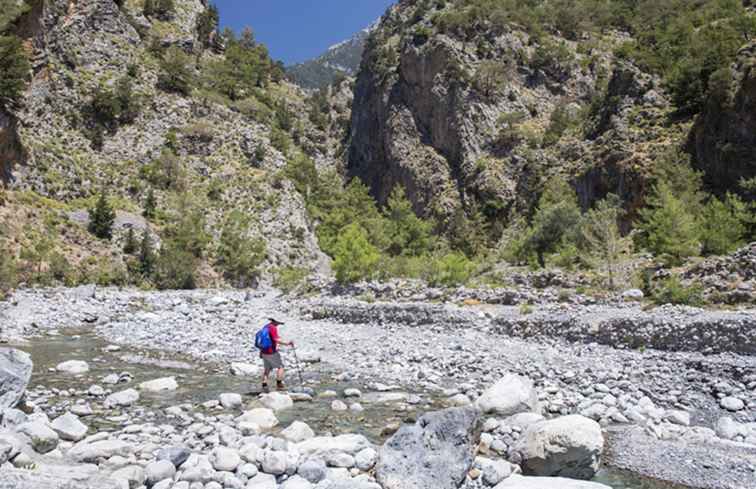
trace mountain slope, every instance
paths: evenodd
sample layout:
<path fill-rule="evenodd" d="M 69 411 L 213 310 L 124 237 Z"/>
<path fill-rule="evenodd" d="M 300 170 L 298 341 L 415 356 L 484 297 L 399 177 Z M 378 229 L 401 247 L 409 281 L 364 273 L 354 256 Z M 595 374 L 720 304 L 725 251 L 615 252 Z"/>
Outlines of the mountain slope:
<path fill-rule="evenodd" d="M 354 76 L 357 72 L 361 61 L 366 39 L 377 26 L 376 23 L 359 32 L 349 39 L 330 47 L 326 52 L 317 58 L 287 67 L 287 73 L 293 82 L 306 89 L 319 89 L 332 83 L 340 76 Z"/>
<path fill-rule="evenodd" d="M 529 6 L 472 0 L 443 2 L 403 0 L 387 12 L 377 30 L 369 38 L 356 84 L 347 175 L 364 180 L 380 203 L 385 203 L 395 186 L 404 186 L 418 213 L 448 223 L 462 209 L 469 217 L 481 210 L 489 222 L 499 226 L 532 209 L 545 181 L 556 174 L 570 179 L 584 209 L 610 192 L 619 194 L 632 219 L 644 202 L 645 191 L 650 188 L 656 161 L 675 147 L 683 147 L 705 95 L 712 65 L 725 64 L 739 42 L 734 22 L 746 15 L 738 5 L 729 10 L 710 1 L 696 14 L 681 13 L 664 4 L 655 14 L 641 6 L 629 13 L 620 9 L 621 2 L 605 2 L 607 9 L 585 16 L 580 11 L 596 2 L 556 2 L 550 11 L 537 2 Z M 698 142 L 697 163 L 715 181 L 717 172 L 731 173 L 715 191 L 738 191 L 736 180 L 753 174 L 751 161 L 741 158 L 727 170 Z M 681 34 L 658 19 L 673 18 L 682 25 L 695 15 L 713 20 L 693 34 Z M 670 52 L 657 52 L 642 36 L 666 36 L 665 44 Z M 740 147 L 747 152 L 750 142 L 733 134 L 724 139 L 746 141 Z M 741 96 L 735 107 L 747 110 L 747 99 Z M 706 49 L 727 53 L 707 59 Z M 717 39 L 712 37 L 725 24 L 730 28 Z M 630 34 L 619 28 L 630 25 Z"/>
<path fill-rule="evenodd" d="M 121 8 L 113 0 L 40 0 L 17 24 L 34 60 L 34 73 L 19 110 L 1 116 L 6 191 L 2 227 L 5 242 L 15 251 L 21 276 L 50 269 L 57 257 L 66 257 L 66 281 L 86 280 L 100 268 L 119 272 L 128 281 L 143 279 L 131 272 L 135 260 L 120 251 L 131 228 L 139 237 L 145 229 L 158 244 L 181 232 L 196 235 L 198 270 L 196 278 L 200 285 L 224 284 L 230 264 L 223 262 L 223 232 L 240 232 L 239 242 L 225 241 L 244 250 L 247 242 L 265 243 L 261 264 L 244 272 L 271 280 L 278 270 L 298 269 L 328 273 L 328 261 L 319 249 L 301 197 L 289 182 L 279 176 L 289 157 L 300 151 L 293 143 L 291 132 L 297 127 L 299 144 L 315 148 L 310 139 L 313 124 L 294 115 L 306 112 L 304 94 L 294 85 L 275 80 L 275 65 L 268 61 L 263 47 L 243 37 L 229 45 L 227 54 L 217 54 L 197 36 L 197 19 L 208 11 L 202 0 L 175 0 L 176 10 L 169 16 L 144 16 L 141 1 L 127 0 Z M 223 74 L 225 56 L 256 56 L 263 62 L 257 87 L 232 99 L 209 82 L 220 78 L 207 75 L 213 70 Z M 102 189 L 106 191 L 117 211 L 113 241 L 99 240 L 86 233 L 87 212 Z M 51 237 L 44 256 L 24 257 L 23 250 L 33 247 L 41 234 Z M 155 217 L 147 220 L 141 217 L 149 193 L 158 202 Z M 230 218 L 235 210 L 247 224 L 234 231 Z M 133 109 L 127 118 L 124 103 Z M 196 232 L 185 227 L 197 224 Z M 13 215 L 26 216 L 18 222 Z"/>

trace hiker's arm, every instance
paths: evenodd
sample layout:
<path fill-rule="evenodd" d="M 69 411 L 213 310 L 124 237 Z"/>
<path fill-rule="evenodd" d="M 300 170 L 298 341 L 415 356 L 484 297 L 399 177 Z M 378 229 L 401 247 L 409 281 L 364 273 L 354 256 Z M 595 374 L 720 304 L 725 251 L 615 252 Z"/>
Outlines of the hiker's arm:
<path fill-rule="evenodd" d="M 294 347 L 294 342 L 292 341 L 284 341 L 283 339 L 279 339 L 278 342 L 280 344 L 286 346 Z"/>

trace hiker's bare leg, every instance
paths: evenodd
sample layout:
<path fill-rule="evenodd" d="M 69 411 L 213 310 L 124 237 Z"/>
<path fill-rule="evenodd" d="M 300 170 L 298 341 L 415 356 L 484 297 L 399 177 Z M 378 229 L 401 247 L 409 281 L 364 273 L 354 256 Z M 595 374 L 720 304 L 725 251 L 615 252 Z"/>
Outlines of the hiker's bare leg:
<path fill-rule="evenodd" d="M 267 385 L 268 382 L 268 378 L 270 371 L 264 368 L 262 380 L 263 385 Z"/>
<path fill-rule="evenodd" d="M 284 378 L 284 370 L 283 368 L 279 368 L 278 370 L 277 368 L 277 375 L 276 377 L 278 382 L 282 382 Z"/>

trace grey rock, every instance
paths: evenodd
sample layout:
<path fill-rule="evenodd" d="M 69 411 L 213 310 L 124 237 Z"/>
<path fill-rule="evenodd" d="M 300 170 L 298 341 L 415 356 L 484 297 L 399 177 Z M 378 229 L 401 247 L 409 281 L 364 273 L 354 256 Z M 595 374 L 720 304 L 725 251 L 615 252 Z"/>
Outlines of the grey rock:
<path fill-rule="evenodd" d="M 327 475 L 327 470 L 325 462 L 323 460 L 316 458 L 309 458 L 299 466 L 297 473 L 305 479 L 314 484 L 318 483 L 325 479 Z"/>
<path fill-rule="evenodd" d="M 260 473 L 248 481 L 246 489 L 278 489 L 277 481 L 275 476 L 268 474 Z"/>
<path fill-rule="evenodd" d="M 516 444 L 515 449 L 522 457 L 523 472 L 528 475 L 545 476 L 558 476 L 579 479 L 591 479 L 597 472 L 604 446 L 604 440 L 599 423 L 579 415 L 571 415 L 552 420 L 540 422 L 530 426 Z"/>
<path fill-rule="evenodd" d="M 720 400 L 720 404 L 723 409 L 734 412 L 740 411 L 745 409 L 745 403 L 740 399 L 733 397 L 726 397 Z"/>
<path fill-rule="evenodd" d="M 479 432 L 479 412 L 472 408 L 466 407 L 449 409 L 424 415 L 414 426 L 405 425 L 383 445 L 379 453 L 379 458 L 376 468 L 376 479 L 385 489 L 455 489 L 460 486 L 473 463 L 473 455 Z"/>
<path fill-rule="evenodd" d="M 115 471 L 111 476 L 112 479 L 126 481 L 128 484 L 129 489 L 137 489 L 145 483 L 145 471 L 141 466 L 131 465 Z"/>
<path fill-rule="evenodd" d="M 13 408 L 20 402 L 23 397 L 31 377 L 33 365 L 30 355 L 22 351 L 8 348 L 0 348 L 0 411 L 6 408 Z"/>
<path fill-rule="evenodd" d="M 27 422 L 18 427 L 18 432 L 27 436 L 31 441 L 31 445 L 36 452 L 43 454 L 50 452 L 58 447 L 59 438 L 58 434 L 42 422 Z"/>
<path fill-rule="evenodd" d="M 294 421 L 291 425 L 281 432 L 281 436 L 285 439 L 294 443 L 298 443 L 313 438 L 315 435 L 314 431 L 305 423 L 298 421 Z"/>
<path fill-rule="evenodd" d="M 156 457 L 158 461 L 166 460 L 171 462 L 175 467 L 179 468 L 187 461 L 191 454 L 190 450 L 184 447 L 170 447 L 168 448 L 164 448 L 158 451 Z"/>
<path fill-rule="evenodd" d="M 138 401 L 140 397 L 139 393 L 133 389 L 128 389 L 112 394 L 105 399 L 104 404 L 106 408 L 123 407 L 127 407 L 132 405 Z"/>
<path fill-rule="evenodd" d="M 176 473 L 176 467 L 168 460 L 161 460 L 148 464 L 145 468 L 144 472 L 145 476 L 145 483 L 148 487 L 152 487 L 156 484 L 167 479 L 172 479 Z"/>
<path fill-rule="evenodd" d="M 476 401 L 476 407 L 485 413 L 501 416 L 510 416 L 519 413 L 536 411 L 538 404 L 538 399 L 537 394 L 530 380 L 521 376 L 509 374 L 487 389 Z"/>
<path fill-rule="evenodd" d="M 81 422 L 78 417 L 70 413 L 67 413 L 55 419 L 51 424 L 52 429 L 58 434 L 60 438 L 64 440 L 77 442 L 83 439 L 86 435 L 88 431 L 88 427 Z"/>
<path fill-rule="evenodd" d="M 74 360 L 63 362 L 56 366 L 56 370 L 59 372 L 75 375 L 81 374 L 85 373 L 89 371 L 89 367 L 88 363 L 84 361 Z"/>

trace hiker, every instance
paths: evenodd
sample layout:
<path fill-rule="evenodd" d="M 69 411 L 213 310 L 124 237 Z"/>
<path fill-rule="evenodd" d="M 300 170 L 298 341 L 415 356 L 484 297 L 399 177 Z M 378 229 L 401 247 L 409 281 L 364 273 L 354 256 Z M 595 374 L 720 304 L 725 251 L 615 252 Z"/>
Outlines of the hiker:
<path fill-rule="evenodd" d="M 269 323 L 260 330 L 256 336 L 255 345 L 260 351 L 260 356 L 263 361 L 264 367 L 262 383 L 262 390 L 268 392 L 268 378 L 270 373 L 276 369 L 276 386 L 278 391 L 285 390 L 284 381 L 284 367 L 282 359 L 278 350 L 279 345 L 285 345 L 294 348 L 294 343 L 284 341 L 279 337 L 278 327 L 285 324 L 272 318 L 269 318 Z"/>

